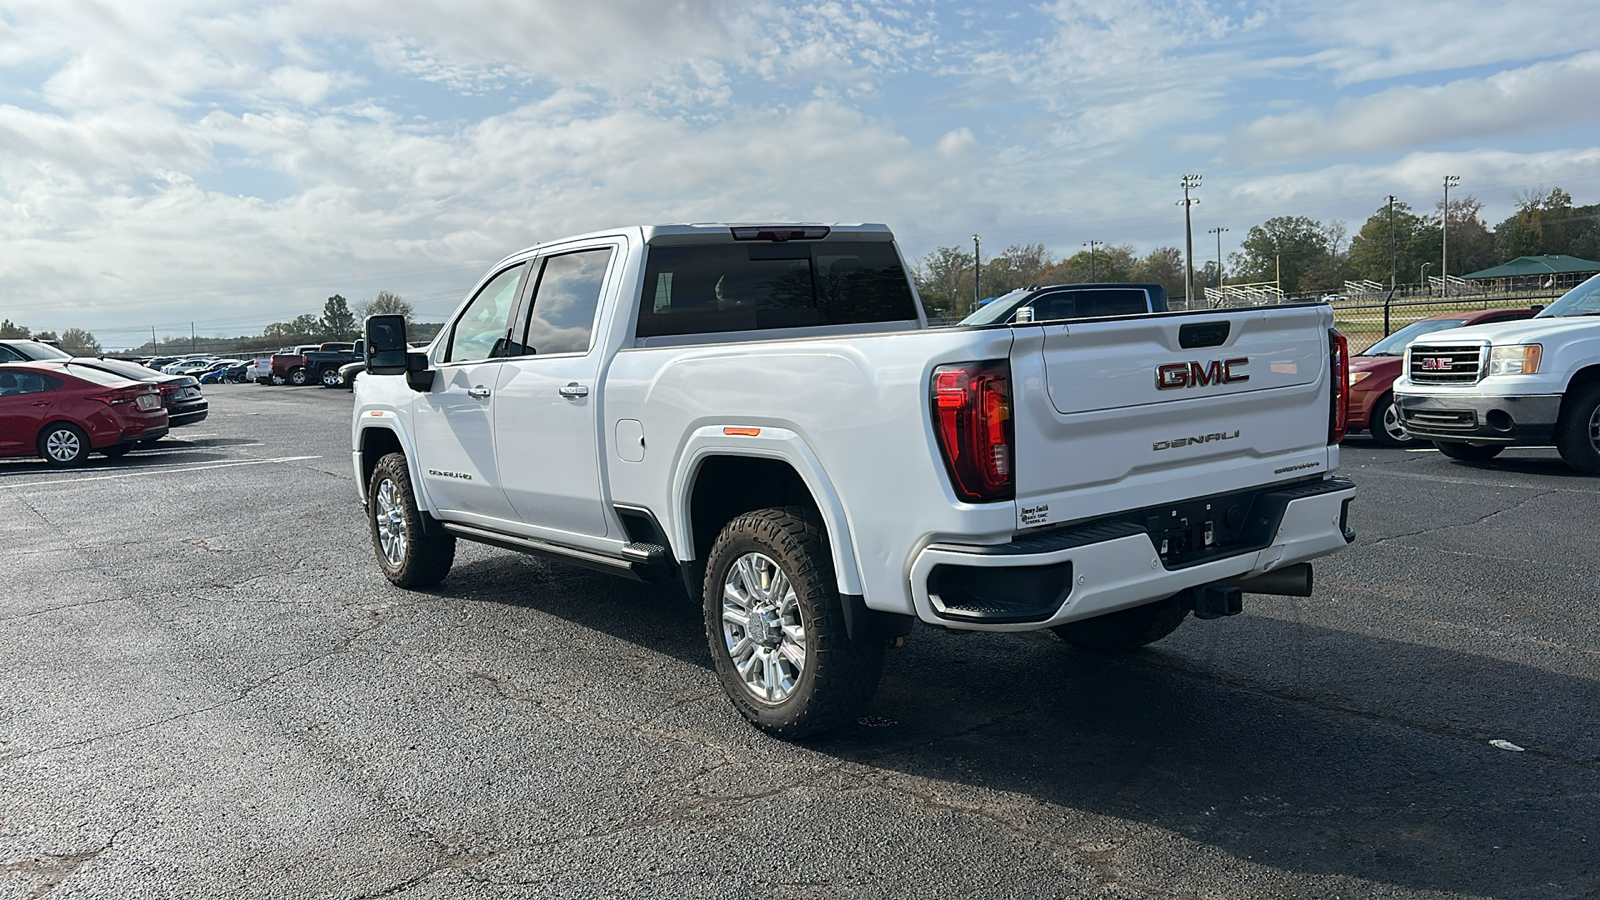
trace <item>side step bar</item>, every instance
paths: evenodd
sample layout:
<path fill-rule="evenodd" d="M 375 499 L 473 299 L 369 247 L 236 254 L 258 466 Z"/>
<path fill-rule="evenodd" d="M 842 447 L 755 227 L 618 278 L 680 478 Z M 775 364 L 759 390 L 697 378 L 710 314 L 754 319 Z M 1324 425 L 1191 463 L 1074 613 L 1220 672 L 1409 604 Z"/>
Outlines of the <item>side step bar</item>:
<path fill-rule="evenodd" d="M 575 548 L 459 523 L 445 522 L 441 525 L 446 531 L 472 541 L 580 566 L 607 573 L 642 580 L 647 580 L 639 570 L 651 563 L 615 557 L 593 551 Z"/>

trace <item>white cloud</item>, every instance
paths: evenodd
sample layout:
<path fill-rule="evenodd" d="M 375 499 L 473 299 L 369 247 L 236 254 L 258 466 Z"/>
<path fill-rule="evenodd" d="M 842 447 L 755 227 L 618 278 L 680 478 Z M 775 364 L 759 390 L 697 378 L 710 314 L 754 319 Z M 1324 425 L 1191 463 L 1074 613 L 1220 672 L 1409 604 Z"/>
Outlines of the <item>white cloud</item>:
<path fill-rule="evenodd" d="M 1232 138 L 1229 154 L 1243 159 L 1276 160 L 1310 157 L 1324 158 L 1438 143 L 1463 138 L 1481 138 L 1575 125 L 1600 118 L 1600 52 L 1590 52 L 1561 60 L 1498 72 L 1486 78 L 1460 79 L 1440 86 L 1397 86 L 1360 98 L 1341 101 L 1329 112 L 1311 109 L 1261 118 L 1240 128 Z"/>

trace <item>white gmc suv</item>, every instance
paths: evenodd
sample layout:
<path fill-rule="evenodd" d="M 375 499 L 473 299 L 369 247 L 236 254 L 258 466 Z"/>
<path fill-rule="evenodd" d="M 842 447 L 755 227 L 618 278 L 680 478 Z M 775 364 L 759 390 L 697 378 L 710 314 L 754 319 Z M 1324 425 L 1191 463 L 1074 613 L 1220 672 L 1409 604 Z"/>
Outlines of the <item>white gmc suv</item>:
<path fill-rule="evenodd" d="M 1600 275 L 1581 283 L 1531 319 L 1431 332 L 1407 346 L 1404 374 L 1393 386 L 1403 427 L 1414 436 L 1429 439 L 1446 455 L 1461 460 L 1489 460 L 1509 446 L 1555 446 L 1567 465 L 1580 472 L 1600 475 Z"/>
<path fill-rule="evenodd" d="M 1242 592 L 1309 595 L 1311 559 L 1345 547 L 1353 482 L 1335 475 L 1346 404 L 1346 349 L 1324 304 L 929 329 L 893 236 L 883 225 L 677 226 L 627 227 L 537 245 L 495 264 L 425 351 L 407 350 L 404 319 L 376 315 L 366 322 L 367 371 L 358 377 L 351 453 L 380 567 L 397 586 L 426 587 L 445 578 L 461 538 L 647 580 L 677 581 L 703 604 L 710 652 L 734 707 L 759 728 L 794 738 L 855 719 L 878 686 L 886 647 L 901 642 L 916 621 L 948 629 L 1009 631 L 1050 628 L 1072 645 L 1105 650 L 1133 648 L 1167 636 L 1192 612 L 1204 619 L 1239 612 Z"/>

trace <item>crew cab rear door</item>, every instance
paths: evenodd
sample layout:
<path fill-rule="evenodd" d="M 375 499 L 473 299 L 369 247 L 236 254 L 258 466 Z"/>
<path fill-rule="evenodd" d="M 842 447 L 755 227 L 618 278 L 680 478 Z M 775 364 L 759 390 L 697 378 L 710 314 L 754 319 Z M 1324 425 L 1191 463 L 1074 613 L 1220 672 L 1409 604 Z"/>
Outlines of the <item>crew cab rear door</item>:
<path fill-rule="evenodd" d="M 1330 312 L 1326 306 L 1310 305 L 1140 317 L 1018 327 L 1012 353 L 1018 527 L 1052 524 L 1280 482 L 1327 471 L 1330 466 L 1328 381 Z"/>

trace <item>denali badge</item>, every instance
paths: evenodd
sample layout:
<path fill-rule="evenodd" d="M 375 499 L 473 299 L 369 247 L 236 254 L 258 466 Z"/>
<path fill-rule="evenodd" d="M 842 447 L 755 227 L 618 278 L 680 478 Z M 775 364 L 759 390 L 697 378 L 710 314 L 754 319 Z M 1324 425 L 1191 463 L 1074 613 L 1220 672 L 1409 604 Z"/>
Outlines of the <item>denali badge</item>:
<path fill-rule="evenodd" d="M 1237 358 L 1220 361 L 1214 359 L 1205 364 L 1198 362 L 1164 364 L 1156 367 L 1156 385 L 1160 390 L 1189 387 L 1200 387 L 1215 384 L 1228 384 L 1249 381 L 1249 374 L 1234 371 L 1245 366 L 1249 363 L 1248 358 Z"/>
<path fill-rule="evenodd" d="M 1240 431 L 1235 429 L 1232 433 L 1220 432 L 1153 442 L 1153 451 L 1158 451 L 1217 441 L 1235 439 L 1240 436 Z"/>

